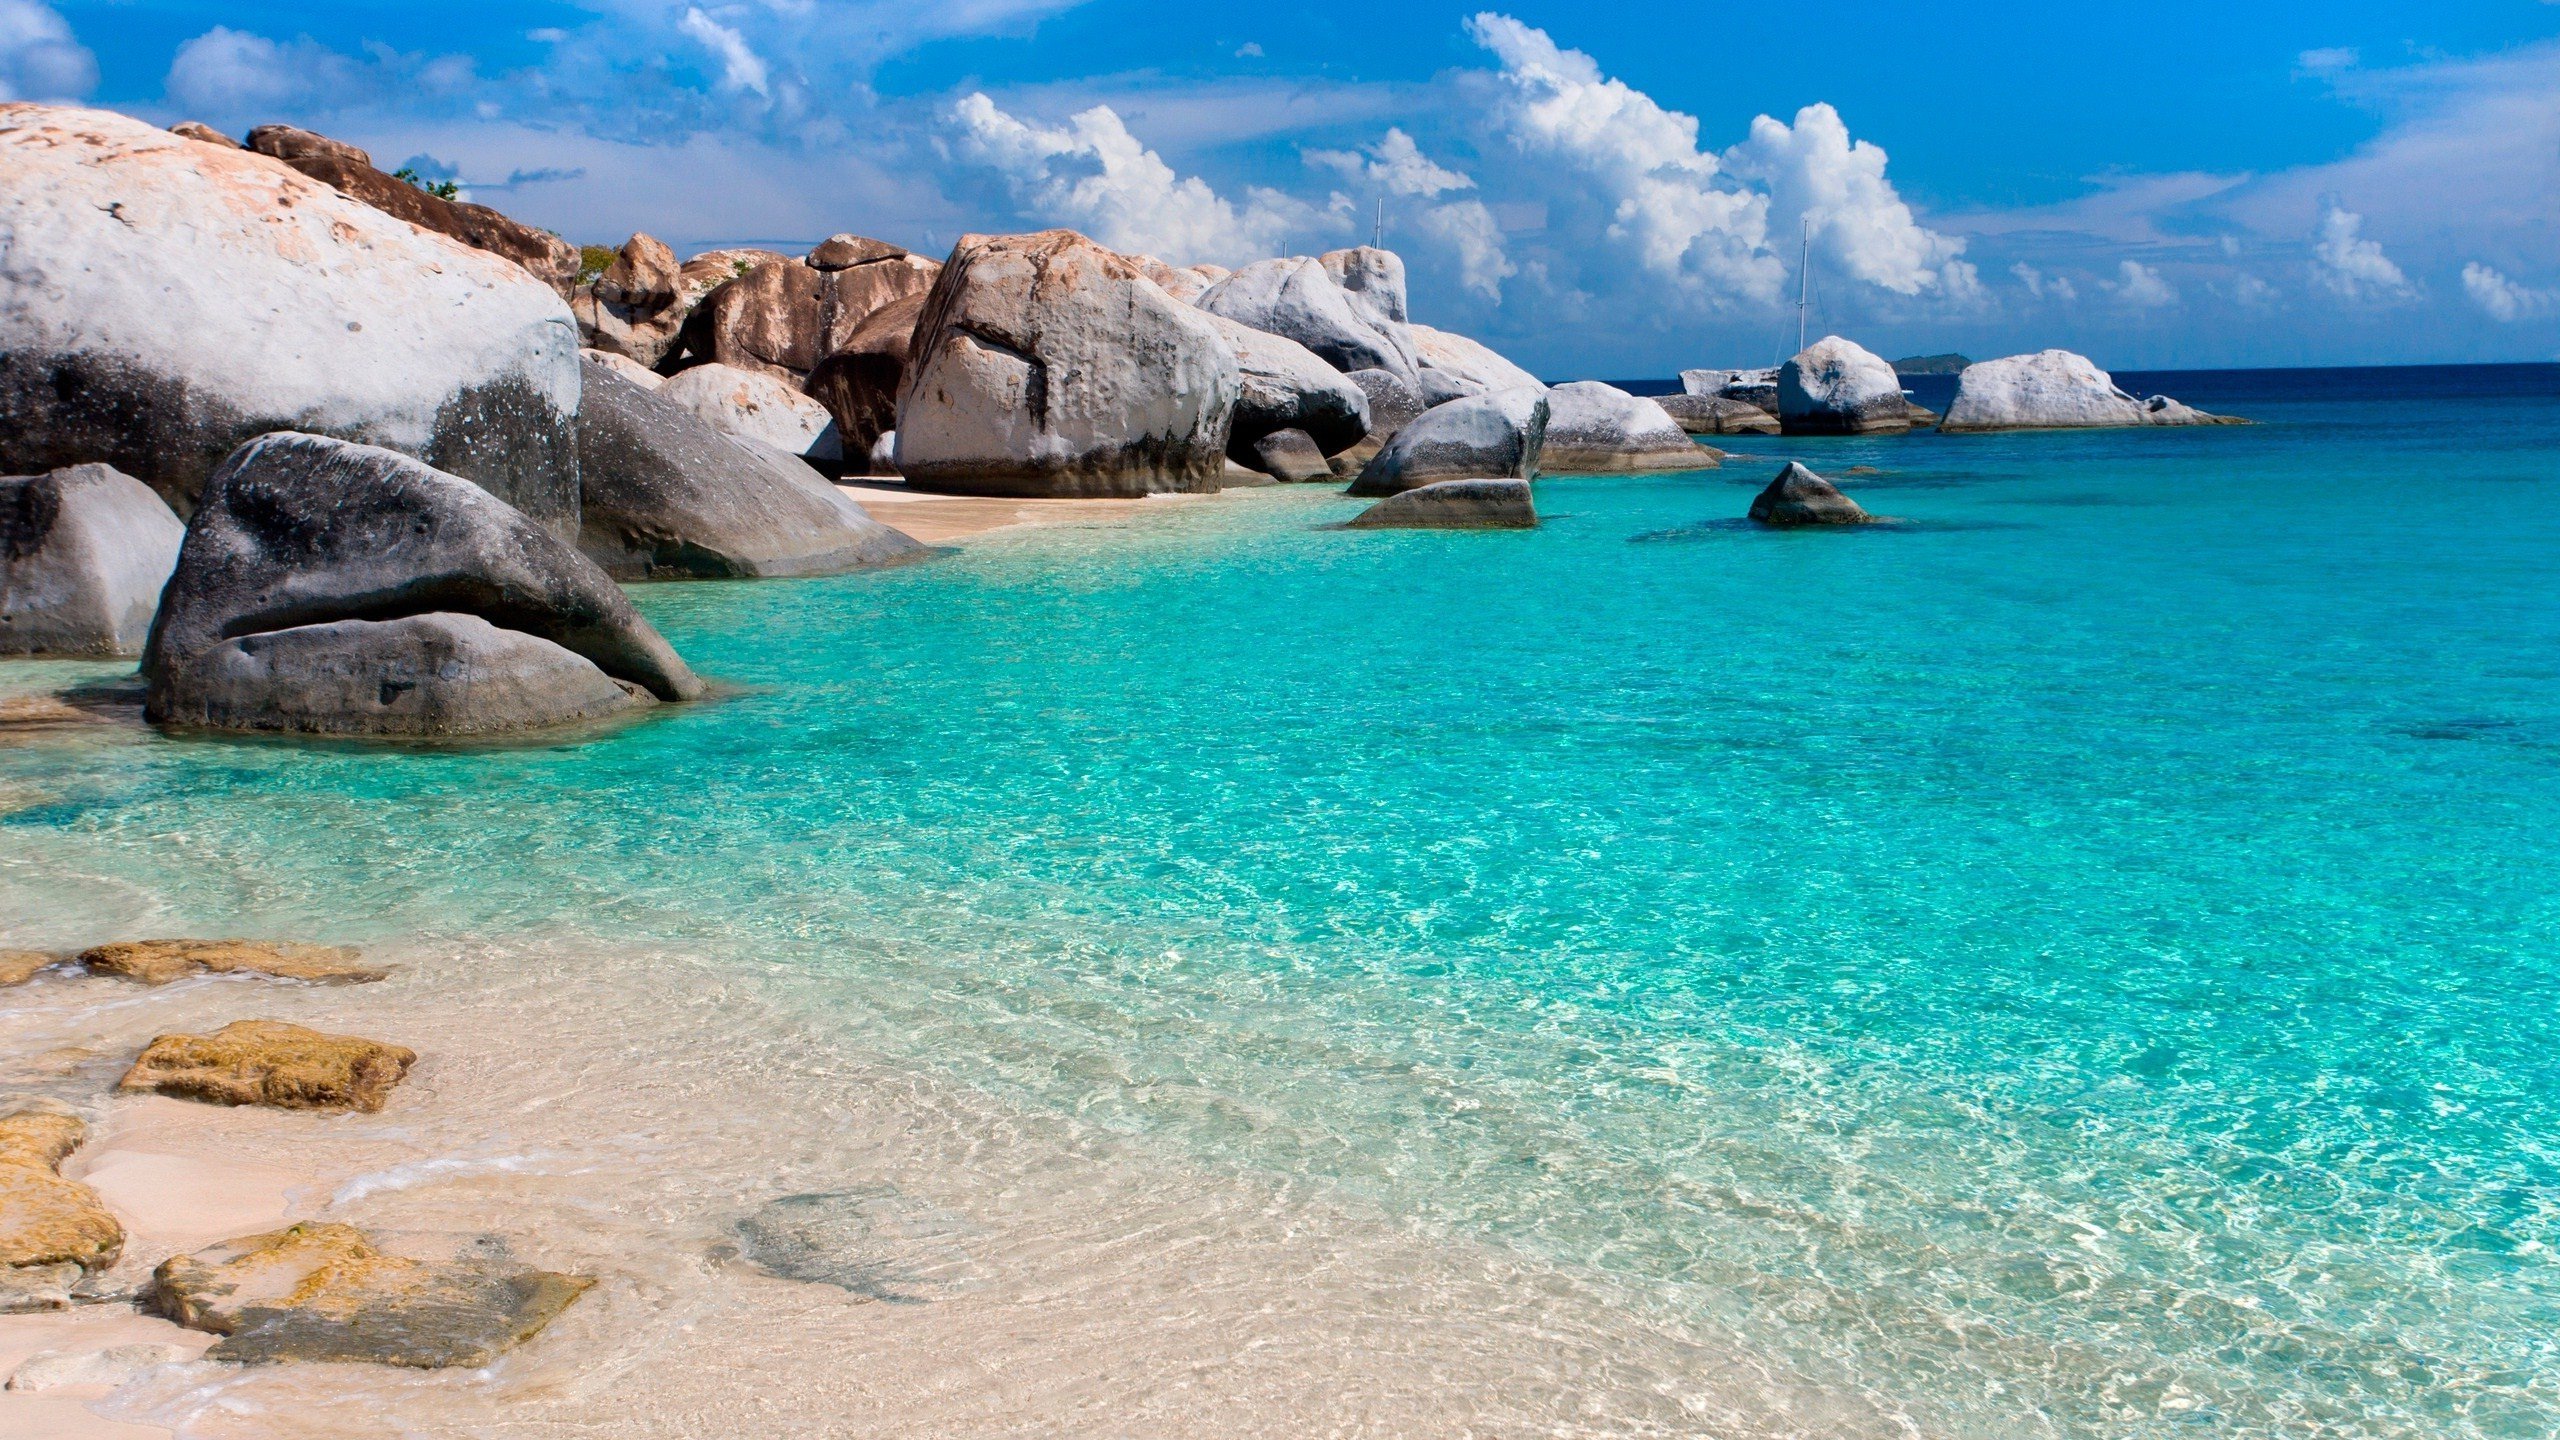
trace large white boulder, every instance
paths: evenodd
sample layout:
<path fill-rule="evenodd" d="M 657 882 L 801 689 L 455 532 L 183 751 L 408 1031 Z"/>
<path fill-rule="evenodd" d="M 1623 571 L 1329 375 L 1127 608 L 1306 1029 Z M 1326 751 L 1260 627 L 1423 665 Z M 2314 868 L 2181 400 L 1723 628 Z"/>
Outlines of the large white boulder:
<path fill-rule="evenodd" d="M 1544 389 L 1521 388 L 1497 391 L 1436 406 L 1405 426 L 1361 471 L 1347 492 L 1356 497 L 1383 497 L 1447 479 L 1534 479 L 1539 473 L 1550 404 Z"/>
<path fill-rule="evenodd" d="M 1470 396 L 1493 390 L 1542 387 L 1543 381 L 1497 352 L 1468 336 L 1416 324 L 1408 326 L 1427 382 L 1436 382 L 1432 388 L 1451 390 Z"/>
<path fill-rule="evenodd" d="M 1117 496 L 1216 490 L 1223 477 L 1230 423 L 1241 386 L 1237 362 L 1208 318 L 1168 295 L 1129 261 L 1069 230 L 1028 235 L 963 238 L 938 277 L 916 328 L 898 409 L 896 468 L 913 487 L 962 493 L 1037 496 Z"/>
<path fill-rule="evenodd" d="M 280 428 L 322 433 L 397 450 L 478 484 L 562 537 L 576 533 L 577 471 L 572 421 L 579 402 L 578 331 L 561 297 L 514 263 L 390 216 L 265 156 L 191 141 L 118 114 L 13 103 L 0 111 L 0 474 L 103 461 L 138 478 L 187 514 L 209 473 L 244 440 Z"/>
<path fill-rule="evenodd" d="M 1781 367 L 1778 376 L 1778 419 L 1788 434 L 1846 434 L 1907 430 L 1912 422 L 1899 377 L 1887 361 L 1838 336 L 1821 339 Z"/>
<path fill-rule="evenodd" d="M 1266 438 L 1282 432 L 1302 432 L 1320 460 L 1348 449 L 1366 437 L 1370 428 L 1369 398 L 1357 384 L 1297 343 L 1203 311 L 1239 365 L 1240 389 L 1230 430 L 1229 455 L 1242 465 L 1271 473 L 1259 448 Z M 1314 478 L 1295 474 L 1276 478 Z"/>
<path fill-rule="evenodd" d="M 104 465 L 90 464 L 27 477 L 0 478 L 0 654 L 84 656 L 139 655 L 184 537 L 184 526 L 160 497 L 136 480 Z"/>
<path fill-rule="evenodd" d="M 1956 396 L 1939 428 L 1944 433 L 2026 429 L 2093 428 L 2227 423 L 2223 420 L 2161 396 L 2140 400 L 2116 386 L 2111 376 L 2081 354 L 2055 349 L 1972 364 L 1961 373 Z"/>
<path fill-rule="evenodd" d="M 845 456 L 832 415 L 823 404 L 771 373 L 715 363 L 692 367 L 669 378 L 656 389 L 660 399 L 690 411 L 727 432 L 754 440 L 827 470 L 841 469 Z"/>
<path fill-rule="evenodd" d="M 1196 302 L 1200 308 L 1258 330 L 1288 338 L 1311 350 L 1340 372 L 1380 369 L 1415 384 L 1420 365 L 1407 325 L 1387 319 L 1390 301 L 1375 291 L 1356 297 L 1340 285 L 1321 258 L 1293 257 L 1256 262 L 1212 286 Z"/>
<path fill-rule="evenodd" d="M 1701 469 L 1715 467 L 1717 458 L 1690 440 L 1685 430 L 1658 404 L 1598 381 L 1580 381 L 1554 387 L 1547 392 L 1550 410 L 1539 468 L 1546 474 L 1590 474 Z"/>

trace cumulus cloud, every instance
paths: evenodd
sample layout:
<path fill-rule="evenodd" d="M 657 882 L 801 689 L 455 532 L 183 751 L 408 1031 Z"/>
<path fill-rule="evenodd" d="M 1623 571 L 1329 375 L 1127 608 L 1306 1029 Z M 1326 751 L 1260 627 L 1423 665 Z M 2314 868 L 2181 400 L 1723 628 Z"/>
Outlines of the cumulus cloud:
<path fill-rule="evenodd" d="M 30 0 L 0 0 L 0 100 L 64 100 L 84 97 L 97 85 L 98 73 L 93 53 L 78 43 L 69 24 L 52 7 Z"/>
<path fill-rule="evenodd" d="M 2011 273 L 2032 296 L 2040 299 L 2049 297 L 2064 304 L 2078 300 L 2078 288 L 2068 276 L 2048 275 L 2031 264 L 2020 262 L 2011 266 Z"/>
<path fill-rule="evenodd" d="M 338 90 L 355 67 L 353 60 L 308 42 L 281 43 L 256 34 L 217 26 L 179 47 L 165 81 L 169 99 L 197 114 L 229 117 L 273 112 Z"/>
<path fill-rule="evenodd" d="M 1048 126 L 1010 116 L 983 93 L 972 93 L 949 110 L 954 154 L 997 175 L 1024 214 L 1049 222 L 1069 224 L 1114 249 L 1145 252 L 1178 264 L 1206 261 L 1237 265 L 1278 253 L 1287 234 L 1318 219 L 1314 209 L 1271 190 L 1251 190 L 1242 207 L 1218 195 L 1202 178 L 1179 176 L 1160 156 L 1137 141 L 1113 109 L 1100 105 L 1072 116 L 1063 126 Z"/>
<path fill-rule="evenodd" d="M 2501 323 L 2513 323 L 2526 319 L 2560 312 L 2560 290 L 2531 288 L 2517 283 L 2498 270 L 2478 262 L 2469 262 L 2462 270 L 2462 281 L 2466 294 L 2480 310 Z"/>
<path fill-rule="evenodd" d="M 1781 241 L 1801 228 L 1826 263 L 1825 269 L 1908 297 L 1929 289 L 1961 297 L 1979 290 L 1975 268 L 1960 259 L 1966 243 L 1923 227 L 1886 177 L 1887 153 L 1869 141 L 1853 140 L 1839 113 L 1829 103 L 1802 107 L 1791 126 L 1764 114 L 1752 122 L 1749 139 L 1726 154 L 1731 173 L 1766 185 L 1769 196 L 1769 227 Z"/>
<path fill-rule="evenodd" d="M 1767 247 L 1769 197 L 1723 184 L 1718 157 L 1700 151 L 1696 118 L 1663 108 L 1645 94 L 1603 74 L 1590 55 L 1558 46 L 1547 34 L 1509 17 L 1485 11 L 1467 22 L 1471 37 L 1496 57 L 1500 66 L 1490 88 L 1489 118 L 1496 134 L 1530 160 L 1555 167 L 1552 189 L 1560 198 L 1588 196 L 1604 210 L 1604 239 L 1625 247 L 1654 276 L 1688 280 L 1699 299 L 1771 304 L 1782 292 L 1787 268 Z"/>
<path fill-rule="evenodd" d="M 1452 253 L 1461 287 L 1489 301 L 1500 300 L 1503 282 L 1519 273 L 1506 252 L 1501 229 L 1489 208 L 1481 202 L 1469 200 L 1436 206 L 1424 212 L 1415 225 L 1419 232 Z"/>
<path fill-rule="evenodd" d="M 1503 282 L 1519 272 L 1507 254 L 1501 228 L 1490 208 L 1479 200 L 1467 199 L 1429 205 L 1410 217 L 1397 217 L 1422 237 L 1449 253 L 1462 290 L 1498 302 Z M 1409 134 L 1392 126 L 1377 144 L 1355 151 L 1312 150 L 1305 153 L 1306 162 L 1387 196 L 1426 199 L 1477 188 L 1474 178 L 1429 159 Z"/>
<path fill-rule="evenodd" d="M 1308 164 L 1332 170 L 1355 182 L 1365 182 L 1389 195 L 1435 197 L 1444 193 L 1475 188 L 1475 181 L 1465 174 L 1442 167 L 1425 156 L 1411 136 L 1399 128 L 1390 127 L 1379 142 L 1363 151 L 1310 150 L 1304 154 Z"/>
<path fill-rule="evenodd" d="M 688 8 L 680 23 L 681 31 L 711 52 L 723 65 L 721 85 L 728 90 L 750 92 L 762 97 L 770 94 L 770 70 L 766 63 L 750 46 L 738 30 L 718 23 L 699 8 Z"/>
<path fill-rule="evenodd" d="M 2128 259 L 2120 263 L 2117 281 L 2107 283 L 2106 288 L 2123 304 L 2140 309 L 2156 309 L 2174 306 L 2180 302 L 2180 294 L 2156 268 Z"/>
<path fill-rule="evenodd" d="M 2348 300 L 2393 298 L 2407 295 L 2412 289 L 2402 269 L 2388 258 L 2379 242 L 2360 236 L 2363 216 L 2347 211 L 2333 201 L 2327 202 L 2315 237 L 2313 279 L 2322 287 Z"/>
<path fill-rule="evenodd" d="M 2238 275 L 2233 287 L 2234 298 L 2242 305 L 2254 308 L 2268 308 L 2274 306 L 2281 298 L 2280 290 L 2259 276 L 2245 272 Z"/>

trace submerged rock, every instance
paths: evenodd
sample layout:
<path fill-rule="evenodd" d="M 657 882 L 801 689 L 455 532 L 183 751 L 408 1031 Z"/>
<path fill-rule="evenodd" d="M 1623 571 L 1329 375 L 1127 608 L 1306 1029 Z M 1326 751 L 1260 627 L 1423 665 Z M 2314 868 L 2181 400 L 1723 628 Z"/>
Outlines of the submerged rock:
<path fill-rule="evenodd" d="M 594 1284 L 594 1280 L 487 1259 L 432 1262 L 386 1254 L 357 1228 L 342 1224 L 306 1222 L 281 1231 L 231 1240 L 159 1265 L 146 1298 L 150 1309 L 180 1325 L 222 1336 L 205 1354 L 210 1359 L 250 1363 L 292 1361 L 374 1363 L 418 1368 L 479 1367 L 536 1334 Z"/>
<path fill-rule="evenodd" d="M 1538 474 L 1550 407 L 1544 390 L 1511 389 L 1437 406 L 1405 426 L 1363 469 L 1347 493 L 1360 497 L 1383 497 L 1445 479 L 1496 478 L 1532 479 Z"/>
<path fill-rule="evenodd" d="M 596 565 L 476 487 L 390 451 L 306 435 L 274 434 L 245 446 L 211 479 L 168 588 L 143 661 L 146 719 L 169 726 L 410 736 L 494 734 L 594 718 L 618 690 L 627 704 L 698 698 L 703 685 Z"/>
<path fill-rule="evenodd" d="M 692 367 L 665 381 L 655 393 L 660 401 L 687 409 L 721 429 L 800 458 L 824 470 L 842 470 L 845 448 L 826 407 L 790 384 L 769 374 L 715 363 Z"/>
<path fill-rule="evenodd" d="M 909 1199 L 892 1186 L 846 1192 L 792 1195 L 773 1200 L 738 1222 L 735 1228 L 745 1259 L 779 1278 L 833 1286 L 867 1299 L 896 1303 L 919 1303 L 974 1283 L 977 1269 L 963 1244 L 970 1229 L 954 1215 Z"/>
<path fill-rule="evenodd" d="M 1591 474 L 1704 469 L 1719 463 L 1713 454 L 1696 445 L 1659 405 L 1600 382 L 1583 381 L 1557 386 L 1546 392 L 1550 410 L 1538 467 L 1545 474 Z"/>
<path fill-rule="evenodd" d="M 1816 343 L 1781 367 L 1778 377 L 1778 416 L 1785 434 L 1849 434 L 1904 430 L 1910 426 L 1909 403 L 1889 363 L 1847 340 L 1832 335 Z"/>
<path fill-rule="evenodd" d="M 0 1312 L 58 1308 L 68 1302 L 68 1290 L 86 1274 L 106 1269 L 121 1255 L 125 1237 L 119 1222 L 90 1187 L 62 1178 L 58 1168 L 86 1137 L 87 1125 L 74 1113 L 46 1104 L 20 1108 L 0 1119 Z"/>
<path fill-rule="evenodd" d="M 561 536 L 574 534 L 577 478 L 572 421 L 578 403 L 577 330 L 559 296 L 514 264 L 406 223 L 257 154 L 217 149 L 109 112 L 0 104 L 0 220 L 10 280 L 0 295 L 0 473 L 30 473 L 103 461 L 149 485 L 183 515 L 192 512 L 205 479 L 243 441 L 286 427 L 398 449 L 482 487 Z"/>
<path fill-rule="evenodd" d="M 1751 520 L 1776 527 L 1797 527 L 1827 525 L 1853 525 L 1869 523 L 1873 517 L 1828 482 L 1799 463 L 1790 463 L 1754 500 L 1747 515 Z"/>
<path fill-rule="evenodd" d="M 724 431 L 692 412 L 591 365 L 579 421 L 580 458 L 584 489 L 580 549 L 610 574 L 629 579 L 675 577 L 732 578 L 830 574 L 910 560 L 926 554 L 925 547 L 878 521 L 805 463 Z"/>
<path fill-rule="evenodd" d="M 2098 428 L 2236 423 L 2225 418 L 2201 412 L 2164 397 L 2138 399 L 2116 386 L 2111 376 L 2082 355 L 2058 349 L 1983 362 L 1966 367 L 1959 380 L 1957 394 L 1939 428 L 1946 434 L 2023 429 Z"/>
<path fill-rule="evenodd" d="M 570 293 L 580 269 L 579 249 L 555 234 L 522 224 L 487 206 L 440 197 L 402 179 L 374 168 L 367 153 L 356 147 L 289 126 L 270 125 L 251 131 L 247 148 L 280 160 L 298 171 L 380 211 L 514 263 L 564 297 Z"/>
<path fill-rule="evenodd" d="M 136 981 L 153 987 L 202 974 L 248 973 L 316 983 L 372 983 L 388 978 L 388 970 L 359 963 L 359 951 L 352 947 L 241 940 L 160 939 L 106 944 L 81 952 L 75 959 L 91 973 Z"/>
<path fill-rule="evenodd" d="M 1391 495 L 1348 522 L 1349 528 L 1509 529 L 1534 528 L 1538 523 L 1530 481 L 1514 478 L 1440 480 Z"/>
<path fill-rule="evenodd" d="M 169 1034 L 154 1039 L 119 1083 L 120 1091 L 156 1093 L 222 1105 L 258 1105 L 295 1110 L 378 1112 L 418 1058 L 412 1049 L 356 1037 L 331 1035 L 284 1022 L 244 1019 L 209 1035 Z"/>
<path fill-rule="evenodd" d="M 1237 364 L 1208 318 L 1167 295 L 1126 260 L 1068 230 L 1020 236 L 964 238 L 939 276 L 918 327 L 898 414 L 896 468 L 914 488 L 969 494 L 1095 497 L 1214 491 L 1222 483 L 1231 413 L 1241 386 Z"/>
<path fill-rule="evenodd" d="M 1781 428 L 1775 416 L 1752 405 L 1720 396 L 1683 394 L 1675 396 L 1654 397 L 1656 403 L 1689 435 L 1779 434 Z"/>
<path fill-rule="evenodd" d="M 167 1344 L 131 1344 L 84 1352 L 43 1351 L 26 1358 L 10 1376 L 6 1388 L 11 1392 L 36 1393 L 67 1387 L 118 1387 L 153 1369 L 188 1359 L 186 1350 Z"/>
<path fill-rule="evenodd" d="M 0 477 L 0 654 L 104 656 L 139 655 L 183 540 L 184 527 L 166 503 L 146 486 L 109 466 L 89 464 L 26 477 Z"/>

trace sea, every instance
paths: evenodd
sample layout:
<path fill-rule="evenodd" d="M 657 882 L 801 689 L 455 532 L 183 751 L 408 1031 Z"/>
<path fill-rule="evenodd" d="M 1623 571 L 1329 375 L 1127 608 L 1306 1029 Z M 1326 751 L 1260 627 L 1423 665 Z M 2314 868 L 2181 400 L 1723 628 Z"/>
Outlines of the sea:
<path fill-rule="evenodd" d="M 502 954 L 512 935 L 574 936 L 595 953 L 675 954 L 869 1068 L 970 1096 L 1024 1131 L 1100 1137 L 1148 1165 L 1284 1188 L 1430 1244 L 1503 1255 L 1671 1316 L 1807 1395 L 1851 1396 L 1876 1433 L 1967 1439 L 2545 1440 L 2560 1426 L 2560 366 L 2125 374 L 2122 384 L 2254 420 L 2246 428 L 1732 440 L 1722 465 L 1679 474 L 1541 479 L 1531 533 L 1345 531 L 1360 505 L 1328 487 L 1276 487 L 985 538 L 928 564 L 837 579 L 640 587 L 639 607 L 723 693 L 613 732 L 522 747 L 419 749 L 154 737 L 0 745 L 0 944 L 75 945 L 122 924 Z M 1785 462 L 1802 461 L 1891 523 L 1829 532 L 1769 532 L 1741 517 Z M 1613 1371 L 1548 1375 L 1517 1433 L 1608 1433 Z M 0 692 L 113 682 L 118 666 L 0 666 Z M 1111 1432 L 1107 1375 L 1081 1421 L 1007 1433 Z M 1304 1433 L 1387 1433 L 1316 1405 Z M 830 1079 L 788 1077 L 817 1106 Z"/>

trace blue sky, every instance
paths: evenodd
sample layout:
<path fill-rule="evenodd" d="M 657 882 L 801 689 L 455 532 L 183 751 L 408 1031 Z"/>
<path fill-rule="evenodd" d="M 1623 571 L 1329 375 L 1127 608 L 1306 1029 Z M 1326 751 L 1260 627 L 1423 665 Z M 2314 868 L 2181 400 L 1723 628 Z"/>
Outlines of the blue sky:
<path fill-rule="evenodd" d="M 795 245 L 848 229 L 939 252 L 961 232 L 1066 224 L 1179 263 L 1321 250 L 1365 238 L 1383 199 L 1390 242 L 1411 264 L 1416 318 L 1478 334 L 1549 376 L 1659 374 L 1684 365 L 1769 362 L 1791 346 L 1800 242 L 1812 235 L 1815 322 L 1890 354 L 1959 349 L 1979 356 L 2064 344 L 2114 367 L 2543 359 L 2560 356 L 2560 2 L 2233 3 L 1730 6 L 1583 3 L 1214 5 L 1146 0 L 550 0 L 503 5 L 0 0 L 0 93 L 101 103 L 157 120 L 305 123 L 467 184 L 476 198 L 586 242 L 646 229 L 684 250 L 746 240 Z"/>

